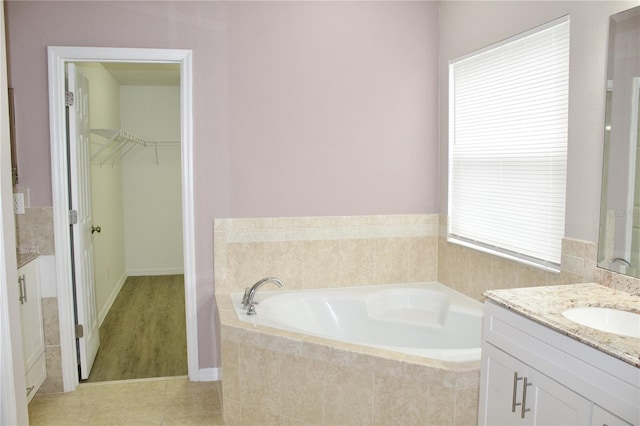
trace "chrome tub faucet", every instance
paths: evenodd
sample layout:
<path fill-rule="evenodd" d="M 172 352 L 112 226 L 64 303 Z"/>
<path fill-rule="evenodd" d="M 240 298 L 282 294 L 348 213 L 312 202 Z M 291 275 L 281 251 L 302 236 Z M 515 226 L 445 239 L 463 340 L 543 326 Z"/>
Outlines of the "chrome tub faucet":
<path fill-rule="evenodd" d="M 270 283 L 275 283 L 278 287 L 282 287 L 283 283 L 280 279 L 273 277 L 267 277 L 258 281 L 252 286 L 246 288 L 243 296 L 242 301 L 243 308 L 247 310 L 247 315 L 256 315 L 255 306 L 258 302 L 253 301 L 255 295 L 258 289 L 265 284 Z"/>

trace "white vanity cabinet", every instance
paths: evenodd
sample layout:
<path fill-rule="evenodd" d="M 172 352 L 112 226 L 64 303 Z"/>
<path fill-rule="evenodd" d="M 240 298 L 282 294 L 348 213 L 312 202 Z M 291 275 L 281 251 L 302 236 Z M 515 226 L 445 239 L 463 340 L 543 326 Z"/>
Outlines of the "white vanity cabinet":
<path fill-rule="evenodd" d="M 489 396 L 486 409 L 486 420 L 484 424 L 491 425 L 531 425 L 535 424 L 582 425 L 588 425 L 590 421 L 589 412 L 591 408 L 591 402 L 533 368 L 491 345 L 485 345 L 482 350 L 487 352 L 482 366 L 487 370 L 486 385 L 486 391 Z"/>
<path fill-rule="evenodd" d="M 484 317 L 480 390 L 479 425 L 637 425 L 640 421 L 640 369 L 595 349 L 492 302 L 486 302 Z"/>
<path fill-rule="evenodd" d="M 39 268 L 37 258 L 18 269 L 19 300 L 20 306 L 24 364 L 26 373 L 27 399 L 31 400 L 46 378 L 46 369 L 45 348 Z"/>

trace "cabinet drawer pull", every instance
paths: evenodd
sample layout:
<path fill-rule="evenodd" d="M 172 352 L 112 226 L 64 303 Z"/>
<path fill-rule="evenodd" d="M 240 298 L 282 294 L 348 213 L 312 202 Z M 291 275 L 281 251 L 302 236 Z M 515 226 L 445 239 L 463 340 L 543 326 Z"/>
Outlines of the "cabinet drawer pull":
<path fill-rule="evenodd" d="M 518 373 L 514 372 L 513 384 L 512 397 L 512 412 L 515 412 L 517 406 L 521 405 L 522 404 L 516 402 L 517 396 L 517 382 L 523 379 L 523 377 L 518 377 Z"/>
<path fill-rule="evenodd" d="M 23 297 L 23 296 L 22 277 L 20 276 L 19 278 L 18 276 L 19 294 L 19 300 L 20 304 L 24 304 Z"/>
<path fill-rule="evenodd" d="M 25 280 L 25 276 L 24 274 L 18 277 L 19 291 L 19 298 L 20 304 L 24 304 L 27 300 L 26 289 Z"/>
<path fill-rule="evenodd" d="M 22 276 L 22 285 L 24 290 L 23 291 L 23 299 L 26 304 L 27 300 L 28 302 L 27 295 L 26 278 L 24 274 Z"/>
<path fill-rule="evenodd" d="M 526 399 L 527 387 L 532 385 L 534 383 L 528 382 L 528 381 L 527 377 L 524 377 L 521 408 L 521 418 L 524 419 L 525 417 L 525 413 L 530 411 L 531 410 L 526 408 Z"/>
<path fill-rule="evenodd" d="M 35 386 L 30 386 L 32 387 L 27 387 L 27 395 L 28 397 L 33 390 L 34 390 Z"/>

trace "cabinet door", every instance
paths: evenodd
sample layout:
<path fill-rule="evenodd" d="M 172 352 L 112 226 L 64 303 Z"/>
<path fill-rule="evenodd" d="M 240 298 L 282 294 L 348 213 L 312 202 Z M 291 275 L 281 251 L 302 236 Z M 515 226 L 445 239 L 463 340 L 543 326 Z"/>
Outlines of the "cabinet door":
<path fill-rule="evenodd" d="M 44 342 L 43 321 L 42 314 L 39 270 L 37 260 L 33 260 L 18 270 L 18 273 L 21 299 L 20 303 L 23 350 L 25 365 L 25 369 L 29 370 L 44 352 Z"/>
<path fill-rule="evenodd" d="M 479 425 L 506 425 L 511 426 L 527 424 L 528 418 L 522 419 L 521 412 L 522 393 L 524 378 L 527 372 L 527 366 L 511 356 L 489 344 L 485 343 L 482 348 L 482 363 L 480 387 L 479 420 Z"/>
<path fill-rule="evenodd" d="M 479 425 L 585 425 L 590 424 L 591 414 L 591 402 L 583 397 L 522 362 L 490 344 L 485 343 L 482 348 L 482 366 L 480 387 Z"/>
<path fill-rule="evenodd" d="M 583 397 L 538 371 L 534 369 L 530 368 L 527 374 L 527 378 L 531 385 L 527 392 L 526 405 L 528 409 L 531 403 L 531 411 L 525 414 L 528 416 L 532 416 L 534 425 L 561 425 L 565 426 L 576 425 L 586 425 L 590 424 L 592 402 Z"/>
<path fill-rule="evenodd" d="M 591 422 L 591 426 L 631 426 L 631 424 L 623 420 L 617 416 L 605 410 L 599 406 L 595 405 L 594 404 Z"/>

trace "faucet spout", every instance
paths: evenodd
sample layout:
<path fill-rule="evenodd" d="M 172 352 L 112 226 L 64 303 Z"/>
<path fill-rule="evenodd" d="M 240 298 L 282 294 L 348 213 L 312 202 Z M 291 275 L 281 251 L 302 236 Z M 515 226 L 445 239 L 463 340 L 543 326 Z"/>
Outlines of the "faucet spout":
<path fill-rule="evenodd" d="M 632 266 L 630 262 L 625 259 L 620 257 L 617 257 L 610 260 L 609 261 L 610 264 L 612 264 L 616 262 L 622 263 L 628 267 L 630 267 Z"/>
<path fill-rule="evenodd" d="M 258 289 L 262 286 L 268 283 L 275 283 L 278 287 L 282 287 L 283 283 L 280 279 L 273 277 L 267 277 L 262 279 L 257 282 L 251 287 L 245 290 L 245 297 L 243 297 L 243 306 L 245 309 L 249 309 L 248 313 L 252 311 L 255 315 L 255 309 L 250 309 L 255 303 L 253 300 Z"/>

